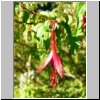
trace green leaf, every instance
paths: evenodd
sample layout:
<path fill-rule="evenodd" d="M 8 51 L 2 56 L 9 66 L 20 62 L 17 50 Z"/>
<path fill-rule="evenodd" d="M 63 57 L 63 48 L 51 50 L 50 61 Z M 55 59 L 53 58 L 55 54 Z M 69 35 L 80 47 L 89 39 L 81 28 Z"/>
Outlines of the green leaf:
<path fill-rule="evenodd" d="M 43 25 L 42 26 L 38 28 L 37 33 L 37 37 L 40 37 L 41 38 L 43 34 L 43 32 L 45 28 Z"/>
<path fill-rule="evenodd" d="M 26 23 L 28 19 L 30 12 L 29 12 L 25 10 L 24 13 L 23 18 L 23 22 L 25 22 Z"/>
<path fill-rule="evenodd" d="M 39 37 L 41 39 L 45 40 L 49 38 L 49 32 L 45 30 L 45 26 L 42 25 L 38 30 L 37 33 L 37 37 Z"/>
<path fill-rule="evenodd" d="M 44 16 L 49 17 L 49 12 L 47 11 L 40 11 L 39 14 Z"/>
<path fill-rule="evenodd" d="M 47 31 L 51 30 L 49 28 L 50 20 L 46 20 L 44 24 L 46 32 Z"/>
<path fill-rule="evenodd" d="M 77 8 L 78 14 L 81 8 L 84 4 L 85 3 L 81 2 L 79 3 L 78 3 Z"/>
<path fill-rule="evenodd" d="M 26 29 L 23 33 L 23 38 L 27 44 L 28 41 L 28 31 Z"/>
<path fill-rule="evenodd" d="M 73 20 L 71 15 L 68 15 L 68 20 L 69 18 L 68 22 L 69 26 L 71 24 Z"/>
<path fill-rule="evenodd" d="M 43 23 L 39 23 L 33 27 L 33 31 L 37 32 L 39 28 L 39 27 L 43 26 Z"/>
<path fill-rule="evenodd" d="M 81 8 L 78 13 L 79 21 L 81 21 L 86 11 L 86 5 L 85 4 L 81 6 Z"/>

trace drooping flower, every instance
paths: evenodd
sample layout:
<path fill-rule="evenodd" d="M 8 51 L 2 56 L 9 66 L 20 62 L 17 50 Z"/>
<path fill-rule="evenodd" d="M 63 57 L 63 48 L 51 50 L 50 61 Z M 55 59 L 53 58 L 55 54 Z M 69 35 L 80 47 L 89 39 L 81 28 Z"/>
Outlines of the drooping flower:
<path fill-rule="evenodd" d="M 49 63 L 51 66 L 51 71 L 50 82 L 50 86 L 56 87 L 55 86 L 57 85 L 58 81 L 56 73 L 56 70 L 62 79 L 63 75 L 62 64 L 61 60 L 56 51 L 56 44 L 55 37 L 54 26 L 56 21 L 54 19 L 51 23 L 52 27 L 51 36 L 51 50 L 48 56 L 43 64 L 44 65 L 41 65 L 37 71 L 38 72 L 42 71 Z"/>

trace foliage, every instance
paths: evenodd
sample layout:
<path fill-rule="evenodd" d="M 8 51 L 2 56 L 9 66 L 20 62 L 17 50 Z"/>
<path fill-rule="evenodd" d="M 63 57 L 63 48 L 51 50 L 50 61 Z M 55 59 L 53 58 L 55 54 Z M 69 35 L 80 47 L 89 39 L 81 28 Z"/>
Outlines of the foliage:
<path fill-rule="evenodd" d="M 84 2 L 50 2 L 52 6 L 45 8 L 48 10 L 42 10 L 39 6 L 43 7 L 48 5 L 48 2 L 14 2 L 14 98 L 85 98 L 86 96 L 86 25 L 82 26 L 82 20 L 85 15 L 86 17 L 86 3 Z M 36 70 L 42 63 L 46 58 L 49 53 L 50 49 L 50 35 L 51 29 L 49 25 L 50 21 L 54 19 L 58 20 L 55 28 L 56 36 L 57 52 L 62 60 L 63 66 L 64 76 L 63 78 L 59 78 L 59 81 L 56 88 L 51 88 L 49 84 L 49 80 L 51 69 L 50 70 L 50 65 L 47 66 L 45 70 L 38 74 L 37 75 Z"/>

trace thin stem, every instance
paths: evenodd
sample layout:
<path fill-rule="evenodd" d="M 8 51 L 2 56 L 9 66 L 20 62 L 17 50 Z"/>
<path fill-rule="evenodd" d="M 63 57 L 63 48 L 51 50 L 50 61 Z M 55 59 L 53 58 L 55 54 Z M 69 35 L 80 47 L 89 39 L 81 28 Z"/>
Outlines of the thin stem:
<path fill-rule="evenodd" d="M 55 51 L 56 51 L 56 45 L 55 36 L 54 29 L 52 29 L 51 34 L 51 49 Z"/>

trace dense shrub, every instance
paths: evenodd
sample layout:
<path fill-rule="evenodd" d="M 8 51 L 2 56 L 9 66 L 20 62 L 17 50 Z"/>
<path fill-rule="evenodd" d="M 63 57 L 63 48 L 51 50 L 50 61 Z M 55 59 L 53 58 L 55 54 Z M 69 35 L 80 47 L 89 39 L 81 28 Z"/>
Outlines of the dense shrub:
<path fill-rule="evenodd" d="M 86 18 L 86 3 L 84 2 L 31 2 L 14 2 L 14 98 L 85 98 L 86 96 L 86 22 L 84 18 Z M 47 66 L 45 70 L 44 70 L 40 73 L 36 73 L 36 69 L 40 68 L 39 67 L 45 60 L 50 51 L 50 43 L 51 33 L 50 35 L 51 30 L 50 25 L 50 21 L 56 19 L 57 21 L 55 28 L 55 32 L 56 38 L 55 36 L 57 47 L 57 52 L 62 60 L 64 74 L 64 78 L 60 78 L 58 74 L 58 81 L 59 79 L 57 86 L 54 88 L 50 87 L 49 77 L 50 77 L 51 70 L 50 65 Z"/>

